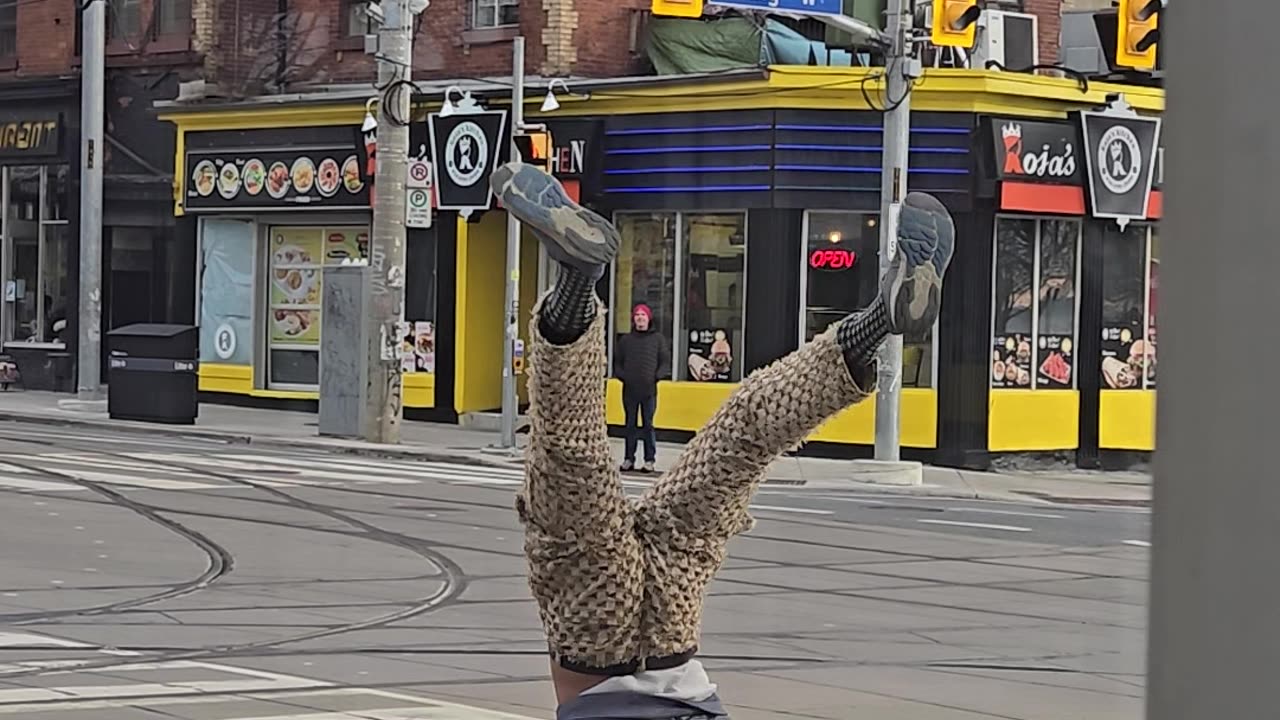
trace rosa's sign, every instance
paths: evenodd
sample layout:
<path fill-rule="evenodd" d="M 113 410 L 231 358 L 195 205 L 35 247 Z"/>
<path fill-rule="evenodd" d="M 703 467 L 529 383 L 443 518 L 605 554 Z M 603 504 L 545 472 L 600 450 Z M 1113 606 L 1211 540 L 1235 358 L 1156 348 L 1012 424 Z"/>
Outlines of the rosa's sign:
<path fill-rule="evenodd" d="M 1078 156 L 1078 129 L 1073 123 L 1000 119 L 993 119 L 991 126 L 996 154 L 996 179 L 1072 185 L 1083 185 L 1082 162 Z"/>
<path fill-rule="evenodd" d="M 1001 131 L 1003 145 L 1005 149 L 1005 159 L 1003 172 L 1008 176 L 1020 176 L 1066 180 L 1076 178 L 1078 169 L 1074 145 L 1070 140 L 1065 140 L 1057 146 L 1049 142 L 1044 142 L 1037 148 L 1026 148 L 1023 138 L 1023 124 L 1011 122 L 1002 126 Z"/>

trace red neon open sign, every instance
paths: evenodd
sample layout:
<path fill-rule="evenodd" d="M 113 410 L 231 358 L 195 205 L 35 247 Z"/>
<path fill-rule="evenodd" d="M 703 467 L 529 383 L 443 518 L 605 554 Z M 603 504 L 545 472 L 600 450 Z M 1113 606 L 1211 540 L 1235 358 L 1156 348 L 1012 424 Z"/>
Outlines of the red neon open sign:
<path fill-rule="evenodd" d="M 812 251 L 809 257 L 809 265 L 811 269 L 830 270 L 842 270 L 852 268 L 856 262 L 857 257 L 854 251 L 841 248 L 824 248 Z"/>

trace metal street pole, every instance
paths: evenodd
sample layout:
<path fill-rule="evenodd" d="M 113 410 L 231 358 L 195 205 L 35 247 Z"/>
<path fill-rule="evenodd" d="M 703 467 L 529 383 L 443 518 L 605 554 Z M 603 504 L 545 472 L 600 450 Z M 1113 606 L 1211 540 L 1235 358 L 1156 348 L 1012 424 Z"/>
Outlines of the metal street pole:
<path fill-rule="evenodd" d="M 880 278 L 884 278 L 888 271 L 890 261 L 896 251 L 899 213 L 907 188 L 910 112 L 910 79 L 907 72 L 911 47 L 913 12 L 909 0 L 889 0 L 887 31 L 892 44 L 886 56 L 885 71 L 885 95 L 888 106 L 884 114 L 879 259 Z M 883 346 L 879 359 L 879 370 L 875 420 L 875 459 L 881 461 L 896 461 L 900 459 L 900 395 L 902 372 L 903 337 L 899 335 L 890 335 Z"/>
<path fill-rule="evenodd" d="M 1219 3 L 1175 3 L 1161 29 L 1167 67 L 1165 218 L 1160 225 L 1160 366 L 1148 662 L 1147 717 L 1151 720 L 1194 720 L 1275 717 L 1275 670 L 1280 667 L 1280 574 L 1275 563 L 1280 531 L 1275 515 L 1280 503 L 1280 483 L 1276 482 L 1276 393 L 1255 380 L 1257 361 L 1280 350 L 1273 317 L 1280 302 L 1273 206 L 1276 167 L 1280 167 L 1280 97 L 1267 90 L 1274 86 L 1275 28 L 1280 27 L 1280 5 L 1272 0 L 1238 0 L 1227 9 Z"/>
<path fill-rule="evenodd" d="M 402 380 L 399 353 L 405 289 L 406 195 L 411 91 L 403 82 L 408 81 L 412 57 L 412 17 L 407 0 L 383 0 L 384 19 L 379 30 L 378 65 L 378 86 L 384 88 L 378 104 L 377 150 L 375 181 L 375 198 L 370 248 L 369 319 L 367 408 L 362 436 L 370 442 L 394 444 L 399 442 L 402 416 Z"/>
<path fill-rule="evenodd" d="M 500 448 L 511 449 L 516 447 L 515 433 L 518 410 L 517 381 L 514 365 L 515 345 L 518 339 L 520 246 L 521 242 L 521 224 L 512 214 L 507 213 L 506 286 L 504 305 L 506 309 L 503 366 L 501 433 Z M 519 155 L 513 138 L 523 130 L 525 40 L 524 36 L 517 36 L 513 42 L 512 106 L 510 123 L 512 139 L 512 160 L 516 159 Z"/>
<path fill-rule="evenodd" d="M 97 400 L 101 394 L 101 366 L 102 245 L 103 144 L 104 123 L 106 0 L 92 0 L 84 5 L 82 30 L 81 115 L 81 176 L 79 258 L 79 274 L 77 384 L 79 400 Z"/>

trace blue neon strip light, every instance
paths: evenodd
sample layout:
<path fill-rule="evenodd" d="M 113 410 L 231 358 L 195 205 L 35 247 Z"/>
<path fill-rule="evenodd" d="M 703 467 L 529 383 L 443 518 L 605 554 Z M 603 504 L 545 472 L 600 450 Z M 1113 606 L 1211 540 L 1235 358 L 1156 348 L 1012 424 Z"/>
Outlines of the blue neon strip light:
<path fill-rule="evenodd" d="M 676 134 L 693 134 L 721 132 L 759 131 L 772 130 L 774 126 L 767 124 L 757 124 L 755 125 L 733 125 L 678 128 L 643 128 L 608 130 L 605 134 L 609 136 L 667 135 Z"/>
<path fill-rule="evenodd" d="M 777 126 L 777 130 L 790 130 L 828 132 L 857 132 L 882 133 L 884 128 L 877 126 L 814 125 L 783 124 Z M 909 132 L 923 134 L 969 135 L 971 130 L 967 128 L 925 127 L 912 127 Z"/>
<path fill-rule="evenodd" d="M 724 146 L 699 146 L 677 147 L 641 148 L 617 149 L 610 149 L 605 153 L 609 155 L 645 155 L 679 153 L 731 152 L 752 151 L 766 151 L 772 149 L 770 145 L 726 145 Z"/>
<path fill-rule="evenodd" d="M 767 171 L 771 169 L 769 165 L 745 165 L 743 166 L 720 166 L 698 167 L 674 167 L 666 168 L 662 167 L 625 169 L 611 169 L 604 172 L 608 175 L 627 175 L 667 173 L 672 174 L 695 173 L 749 172 L 756 171 Z"/>
<path fill-rule="evenodd" d="M 650 187 L 616 188 L 607 189 L 606 193 L 671 193 L 686 192 L 690 193 L 705 192 L 730 192 L 753 191 L 768 191 L 773 188 L 768 185 L 723 185 L 719 186 L 695 186 L 673 187 Z"/>
<path fill-rule="evenodd" d="M 777 165 L 776 170 L 797 171 L 804 171 L 879 174 L 882 169 L 878 167 L 860 167 L 838 166 L 808 165 Z M 933 169 L 925 169 L 909 168 L 909 174 L 933 175 L 966 175 L 970 172 L 966 169 L 947 169 L 943 168 Z"/>
<path fill-rule="evenodd" d="M 857 146 L 814 144 L 778 144 L 776 148 L 782 150 L 800 150 L 850 152 L 882 152 L 882 146 Z M 962 154 L 967 155 L 970 151 L 966 148 L 911 148 L 911 153 L 930 154 Z"/>

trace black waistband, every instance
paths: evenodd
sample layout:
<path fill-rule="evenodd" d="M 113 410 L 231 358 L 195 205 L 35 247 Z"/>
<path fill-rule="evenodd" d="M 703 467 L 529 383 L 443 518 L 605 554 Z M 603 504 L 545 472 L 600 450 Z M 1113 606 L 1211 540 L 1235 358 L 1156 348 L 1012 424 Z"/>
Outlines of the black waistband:
<path fill-rule="evenodd" d="M 605 667 L 599 667 L 573 661 L 566 658 L 558 658 L 559 666 L 572 672 L 588 675 L 611 677 L 618 677 L 632 675 L 644 671 L 672 669 L 687 663 L 695 657 L 697 651 L 696 647 L 684 652 L 666 656 L 645 658 Z"/>

